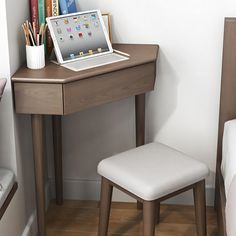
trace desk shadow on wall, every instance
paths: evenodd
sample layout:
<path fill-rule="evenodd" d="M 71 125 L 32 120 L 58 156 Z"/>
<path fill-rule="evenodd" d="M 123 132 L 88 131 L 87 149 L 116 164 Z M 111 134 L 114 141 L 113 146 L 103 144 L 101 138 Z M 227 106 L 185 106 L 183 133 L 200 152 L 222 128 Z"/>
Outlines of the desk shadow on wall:
<path fill-rule="evenodd" d="M 155 88 L 153 92 L 147 94 L 146 99 L 146 142 L 158 141 L 162 142 L 161 137 L 165 129 L 165 126 L 172 115 L 176 109 L 177 105 L 177 93 L 178 89 L 179 79 L 178 75 L 174 68 L 168 59 L 160 48 L 159 54 L 157 62 L 157 75 L 156 79 Z"/>
<path fill-rule="evenodd" d="M 100 176 L 97 175 L 97 166 L 99 161 L 105 158 L 129 149 L 135 147 L 135 114 L 134 97 L 132 97 L 93 108 L 63 117 L 62 121 L 63 145 L 63 173 L 65 194 L 65 198 L 70 199 L 90 199 L 97 200 L 99 196 L 100 182 Z M 51 131 L 47 131 L 48 163 L 48 171 L 49 179 L 52 184 L 51 187 L 54 187 L 54 165 L 52 149 Z M 51 188 L 51 196 L 54 197 L 54 188 Z M 46 127 L 50 127 L 49 121 Z"/>
<path fill-rule="evenodd" d="M 15 154 L 12 155 L 11 145 L 13 145 L 12 136 L 12 124 L 10 118 L 8 118 L 12 116 L 11 101 L 11 99 L 12 95 L 8 87 L 9 85 L 7 84 L 1 101 L 0 104 L 0 167 L 8 168 L 12 170 L 14 170 L 15 166 L 15 160 L 11 157 Z"/>
<path fill-rule="evenodd" d="M 16 144 L 17 166 L 17 170 L 18 176 L 17 180 L 20 181 L 20 185 L 23 189 L 25 202 L 26 212 L 26 216 L 29 218 L 34 211 L 36 207 L 35 202 L 35 186 L 34 163 L 32 147 L 31 125 L 31 121 L 30 116 L 26 115 L 21 115 L 15 114 L 15 140 Z"/>

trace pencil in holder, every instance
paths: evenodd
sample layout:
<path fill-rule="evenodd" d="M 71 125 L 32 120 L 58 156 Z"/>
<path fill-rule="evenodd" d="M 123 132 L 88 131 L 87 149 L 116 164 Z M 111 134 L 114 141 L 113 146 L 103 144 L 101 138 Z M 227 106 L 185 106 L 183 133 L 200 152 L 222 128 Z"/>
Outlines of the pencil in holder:
<path fill-rule="evenodd" d="M 32 46 L 26 45 L 26 53 L 27 67 L 31 69 L 41 69 L 45 67 L 45 55 L 44 44 L 37 46 Z"/>

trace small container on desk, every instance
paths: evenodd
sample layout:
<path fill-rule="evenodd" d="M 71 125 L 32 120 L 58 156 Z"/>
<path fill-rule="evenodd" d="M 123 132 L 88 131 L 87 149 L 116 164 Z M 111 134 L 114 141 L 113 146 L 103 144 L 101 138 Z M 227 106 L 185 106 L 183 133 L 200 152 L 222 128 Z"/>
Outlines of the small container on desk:
<path fill-rule="evenodd" d="M 37 28 L 35 22 L 32 22 L 32 24 L 27 20 L 26 22 L 22 24 L 22 28 L 24 32 L 26 43 L 26 53 L 27 67 L 31 69 L 40 69 L 44 67 L 45 67 L 45 53 L 44 42 L 47 25 L 43 23 L 41 24 L 39 28 Z"/>
<path fill-rule="evenodd" d="M 26 45 L 26 53 L 27 67 L 31 69 L 41 69 L 45 67 L 45 55 L 44 44 L 37 46 L 32 46 Z"/>

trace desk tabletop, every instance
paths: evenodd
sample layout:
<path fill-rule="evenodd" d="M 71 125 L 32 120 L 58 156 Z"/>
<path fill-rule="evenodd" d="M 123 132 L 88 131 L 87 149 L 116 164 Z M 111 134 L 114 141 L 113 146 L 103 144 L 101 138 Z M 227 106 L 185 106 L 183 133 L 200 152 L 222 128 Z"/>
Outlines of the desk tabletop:
<path fill-rule="evenodd" d="M 62 84 L 84 79 L 103 74 L 128 68 L 156 61 L 158 54 L 159 45 L 128 44 L 114 44 L 113 48 L 129 54 L 130 54 L 130 59 L 128 60 L 110 64 L 78 72 L 75 72 L 55 64 L 51 62 L 48 62 L 45 68 L 38 70 L 33 70 L 29 69 L 24 65 L 13 75 L 12 80 L 14 82 L 43 83 L 51 83 Z"/>

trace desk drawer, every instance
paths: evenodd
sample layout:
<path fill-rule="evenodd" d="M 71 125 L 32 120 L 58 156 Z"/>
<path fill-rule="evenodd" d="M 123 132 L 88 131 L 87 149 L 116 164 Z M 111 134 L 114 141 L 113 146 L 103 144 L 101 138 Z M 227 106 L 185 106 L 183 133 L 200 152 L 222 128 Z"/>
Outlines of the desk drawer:
<path fill-rule="evenodd" d="M 62 84 L 51 84 L 31 83 L 14 83 L 15 104 L 15 108 L 17 113 L 32 114 L 46 114 L 63 115 L 63 107 L 62 88 Z"/>
<path fill-rule="evenodd" d="M 69 83 L 63 85 L 64 99 L 64 114 L 68 114 L 72 113 L 92 107 L 118 100 L 124 98 L 144 93 L 150 91 L 154 89 L 156 64 L 154 62 L 134 67 L 113 72 L 74 82 Z"/>

